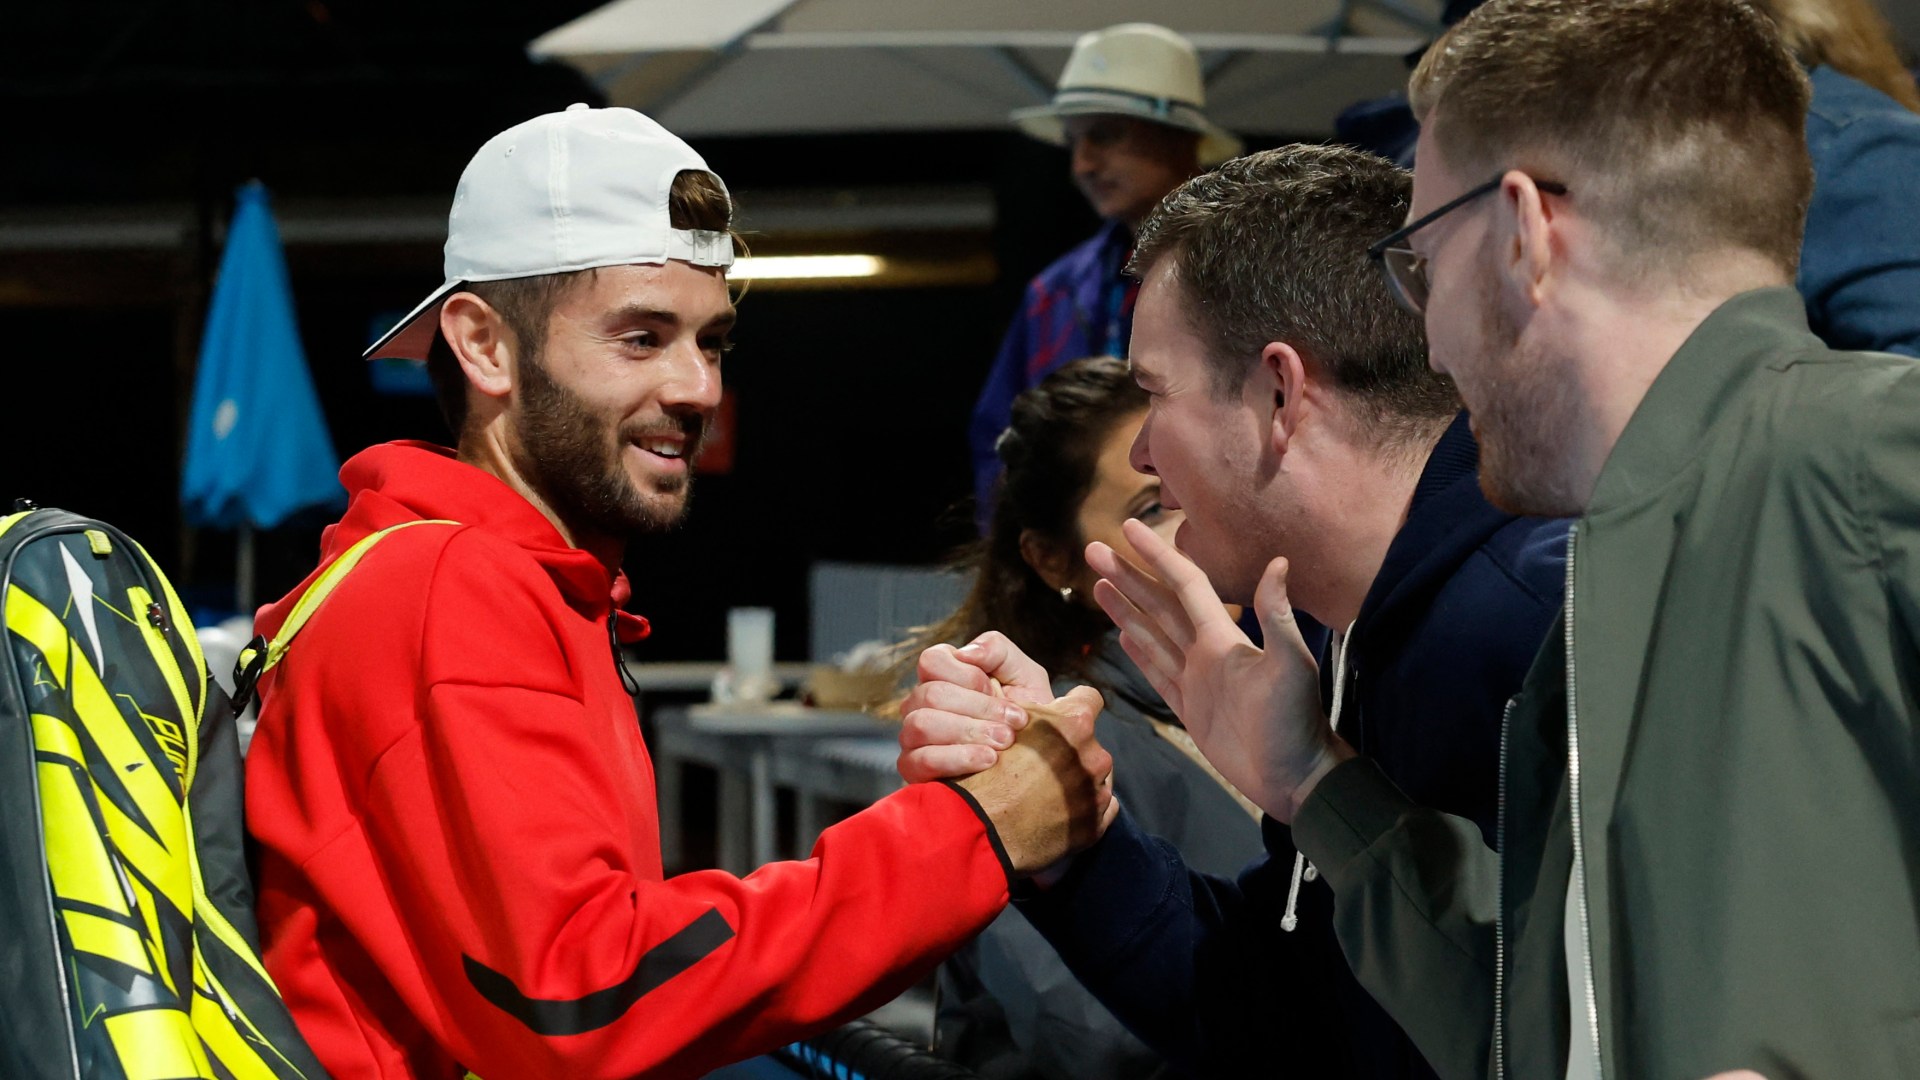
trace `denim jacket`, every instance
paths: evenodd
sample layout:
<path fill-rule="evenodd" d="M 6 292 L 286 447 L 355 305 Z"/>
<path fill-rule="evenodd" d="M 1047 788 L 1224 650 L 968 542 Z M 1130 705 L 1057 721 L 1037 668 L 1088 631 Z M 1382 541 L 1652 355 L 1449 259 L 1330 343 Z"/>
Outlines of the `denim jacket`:
<path fill-rule="evenodd" d="M 1811 329 L 1834 349 L 1896 352 L 1920 357 L 1920 204 L 1912 185 L 1920 173 L 1920 117 L 1884 94 L 1827 66 L 1812 69 L 1813 96 L 1805 133 L 1815 172 L 1815 187 L 1807 218 L 1797 285 L 1805 301 Z"/>

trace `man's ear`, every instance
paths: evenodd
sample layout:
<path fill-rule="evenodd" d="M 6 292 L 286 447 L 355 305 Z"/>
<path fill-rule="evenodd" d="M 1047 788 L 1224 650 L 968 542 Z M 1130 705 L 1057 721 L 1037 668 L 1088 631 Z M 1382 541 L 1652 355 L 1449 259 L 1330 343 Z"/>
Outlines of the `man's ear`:
<path fill-rule="evenodd" d="M 1501 211 L 1498 227 L 1503 255 L 1501 270 L 1510 286 L 1532 306 L 1540 305 L 1555 263 L 1554 243 L 1555 223 L 1552 205 L 1527 174 L 1514 170 L 1505 175 L 1498 195 Z"/>
<path fill-rule="evenodd" d="M 1255 384 L 1247 392 L 1256 396 L 1260 405 L 1269 410 L 1269 425 L 1272 447 L 1277 454 L 1283 455 L 1297 432 L 1307 407 L 1306 366 L 1302 357 L 1295 348 L 1283 342 L 1270 342 L 1262 351 L 1259 365 L 1249 379 Z"/>
<path fill-rule="evenodd" d="M 1034 572 L 1050 588 L 1056 590 L 1072 585 L 1072 558 L 1063 545 L 1055 543 L 1030 528 L 1022 530 L 1019 539 L 1020 556 Z"/>
<path fill-rule="evenodd" d="M 506 397 L 516 381 L 517 342 L 499 312 L 478 296 L 469 292 L 455 292 L 445 300 L 439 313 L 440 331 L 470 384 L 481 394 L 497 399 Z"/>

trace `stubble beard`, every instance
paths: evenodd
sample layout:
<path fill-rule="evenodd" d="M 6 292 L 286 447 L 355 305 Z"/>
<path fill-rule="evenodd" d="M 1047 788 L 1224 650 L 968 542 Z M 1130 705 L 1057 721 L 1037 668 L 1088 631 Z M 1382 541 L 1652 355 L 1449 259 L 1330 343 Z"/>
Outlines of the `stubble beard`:
<path fill-rule="evenodd" d="M 1538 347 L 1522 347 L 1519 327 L 1492 296 L 1480 296 L 1482 367 L 1479 401 L 1470 403 L 1474 430 L 1479 446 L 1479 477 L 1483 493 L 1493 506 L 1511 514 L 1553 517 L 1577 515 L 1584 501 L 1574 494 L 1566 478 L 1571 471 L 1569 434 L 1577 429 L 1578 405 L 1573 386 L 1563 366 Z"/>
<path fill-rule="evenodd" d="M 626 447 L 635 439 L 654 433 L 682 436 L 686 461 L 694 460 L 705 428 L 697 418 L 668 417 L 650 424 L 632 424 L 612 429 L 585 406 L 574 392 L 552 380 L 536 356 L 521 365 L 520 391 L 522 420 L 520 438 L 525 473 L 553 511 L 566 521 L 581 524 L 605 535 L 622 538 L 668 531 L 684 521 L 692 496 L 690 476 L 659 478 L 652 493 L 640 491 L 621 461 Z"/>
<path fill-rule="evenodd" d="M 1176 535 L 1176 548 L 1199 567 L 1223 602 L 1250 606 L 1270 560 L 1286 548 L 1285 540 L 1269 529 L 1270 518 L 1286 516 L 1275 512 L 1270 493 L 1277 462 L 1263 469 L 1261 462 L 1242 456 L 1253 454 L 1251 444 L 1233 440 L 1232 433 L 1218 435 L 1229 449 L 1222 458 L 1207 462 L 1212 497 L 1197 491 L 1181 498 L 1200 497 L 1200 511 L 1186 505 L 1186 516 Z"/>

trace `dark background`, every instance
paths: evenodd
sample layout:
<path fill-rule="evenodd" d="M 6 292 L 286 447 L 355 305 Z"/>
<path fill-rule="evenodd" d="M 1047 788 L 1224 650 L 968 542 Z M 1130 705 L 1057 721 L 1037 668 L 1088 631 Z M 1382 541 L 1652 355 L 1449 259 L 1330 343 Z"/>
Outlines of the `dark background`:
<path fill-rule="evenodd" d="M 551 3 L 222 0 L 162 3 L 109 0 L 15 7 L 0 38 L 0 208 L 11 221 L 45 212 L 139 216 L 156 205 L 191 207 L 192 224 L 174 244 L 0 245 L 0 337 L 9 353 L 5 417 L 0 423 L 0 498 L 25 497 L 109 519 L 142 540 L 200 605 L 231 604 L 233 537 L 184 527 L 176 502 L 185 418 L 202 321 L 234 188 L 253 177 L 267 183 L 277 207 L 325 200 L 416 199 L 445 210 L 464 162 L 489 135 L 536 114 L 600 95 L 568 68 L 529 62 L 525 42 L 596 5 L 590 0 Z M 758 287 L 747 295 L 725 378 L 738 397 L 738 452 L 731 475 L 701 478 L 690 522 L 679 532 L 635 542 L 627 558 L 637 610 L 653 619 L 652 659 L 719 658 L 727 606 L 777 607 L 781 658 L 806 657 L 806 567 L 815 560 L 935 563 L 971 535 L 965 419 L 1025 280 L 1098 224 L 1067 180 L 1065 154 L 1003 130 L 977 133 L 696 140 L 696 147 L 752 211 L 752 191 L 978 184 L 993 191 L 992 233 L 975 238 L 999 266 L 992 283 L 921 288 L 787 291 Z M 430 399 L 377 396 L 359 356 L 379 315 L 408 308 L 440 282 L 439 237 L 427 243 L 288 244 L 287 257 L 308 359 L 341 457 L 388 438 L 447 438 Z M 318 523 L 279 529 L 260 538 L 257 596 L 277 598 L 314 565 Z"/>

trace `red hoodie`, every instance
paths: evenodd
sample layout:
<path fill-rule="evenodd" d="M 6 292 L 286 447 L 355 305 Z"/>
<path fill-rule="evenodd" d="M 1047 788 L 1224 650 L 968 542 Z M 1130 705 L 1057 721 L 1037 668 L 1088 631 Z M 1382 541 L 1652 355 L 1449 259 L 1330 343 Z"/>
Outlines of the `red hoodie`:
<path fill-rule="evenodd" d="M 428 444 L 394 443 L 357 454 L 341 472 L 352 504 L 322 539 L 322 566 L 367 534 L 406 520 L 445 518 L 462 524 L 404 529 L 383 540 L 338 587 L 264 683 L 264 707 L 247 765 L 247 821 L 258 846 L 259 909 L 267 965 L 322 1062 L 337 1077 L 538 1077 L 693 1076 L 832 1026 L 894 996 L 1003 909 L 1010 879 L 997 839 L 969 798 L 945 784 L 913 785 L 823 833 L 808 861 L 770 864 L 742 879 L 711 870 L 662 880 L 653 768 L 614 664 L 611 639 L 644 636 L 645 622 L 617 610 L 629 590 L 501 481 Z M 260 613 L 259 631 L 271 637 L 307 585 Z"/>

